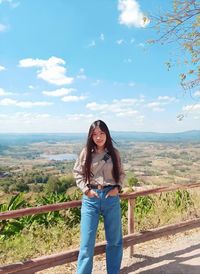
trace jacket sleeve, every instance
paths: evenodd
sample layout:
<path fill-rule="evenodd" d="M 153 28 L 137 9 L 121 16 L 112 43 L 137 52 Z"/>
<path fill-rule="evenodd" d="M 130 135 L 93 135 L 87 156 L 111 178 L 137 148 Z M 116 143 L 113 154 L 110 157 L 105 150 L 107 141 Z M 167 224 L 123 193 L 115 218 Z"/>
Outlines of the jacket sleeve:
<path fill-rule="evenodd" d="M 84 168 L 85 161 L 86 155 L 86 149 L 84 148 L 81 152 L 75 163 L 73 170 L 73 174 L 76 181 L 77 186 L 80 188 L 83 193 L 90 188 L 87 187 L 87 183 L 85 179 Z"/>
<path fill-rule="evenodd" d="M 122 161 L 121 160 L 120 154 L 118 150 L 116 148 L 116 153 L 118 161 L 119 169 L 119 177 L 120 175 L 119 180 L 119 184 L 121 189 L 123 186 L 123 182 L 125 178 L 125 173 Z"/>

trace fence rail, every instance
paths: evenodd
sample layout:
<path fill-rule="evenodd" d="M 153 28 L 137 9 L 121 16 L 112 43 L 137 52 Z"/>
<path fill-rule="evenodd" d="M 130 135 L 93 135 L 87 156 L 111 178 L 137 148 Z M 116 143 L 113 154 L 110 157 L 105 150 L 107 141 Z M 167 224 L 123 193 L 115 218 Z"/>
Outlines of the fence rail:
<path fill-rule="evenodd" d="M 151 189 L 133 192 L 128 194 L 120 194 L 121 199 L 128 199 L 128 234 L 123 237 L 123 247 L 130 247 L 130 256 L 134 255 L 133 254 L 133 246 L 137 244 L 141 243 L 164 236 L 171 235 L 191 229 L 195 228 L 200 227 L 200 218 L 195 219 L 175 224 L 165 226 L 138 233 L 134 233 L 134 212 L 135 198 L 139 196 L 144 196 L 157 193 L 173 191 L 183 189 L 189 189 L 193 188 L 200 187 L 200 184 L 190 184 L 186 185 L 178 185 L 170 187 L 162 187 Z M 72 249 L 72 250 L 55 254 L 40 257 L 23 262 L 19 262 L 14 264 L 6 265 L 0 267 L 0 274 L 12 273 L 13 274 L 32 274 L 45 269 L 56 266 L 71 262 L 76 261 L 78 256 L 78 249 Z M 30 208 L 28 208 L 10 211 L 0 213 L 0 220 L 4 220 L 8 219 L 15 218 L 52 211 L 56 211 L 64 209 L 73 208 L 77 207 L 81 205 L 81 201 L 71 201 L 69 202 L 61 203 Z M 95 247 L 95 255 L 101 254 L 105 252 L 105 248 L 106 242 L 101 242 L 103 243 L 98 243 Z"/>

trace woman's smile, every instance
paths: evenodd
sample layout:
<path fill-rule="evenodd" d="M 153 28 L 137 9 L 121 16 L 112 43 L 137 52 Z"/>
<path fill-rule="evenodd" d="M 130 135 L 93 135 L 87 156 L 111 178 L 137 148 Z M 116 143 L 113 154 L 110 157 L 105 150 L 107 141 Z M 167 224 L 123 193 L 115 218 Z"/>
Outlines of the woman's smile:
<path fill-rule="evenodd" d="M 103 148 L 106 142 L 106 136 L 105 132 L 104 132 L 98 127 L 96 127 L 93 132 L 92 137 L 93 141 L 97 146 L 97 148 Z"/>

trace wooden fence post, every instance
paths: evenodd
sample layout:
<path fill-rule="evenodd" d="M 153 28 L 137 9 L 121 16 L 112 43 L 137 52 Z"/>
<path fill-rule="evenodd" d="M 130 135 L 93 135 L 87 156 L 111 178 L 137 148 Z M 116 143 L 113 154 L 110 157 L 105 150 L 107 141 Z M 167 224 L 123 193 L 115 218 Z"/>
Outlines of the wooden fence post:
<path fill-rule="evenodd" d="M 135 199 L 128 199 L 128 234 L 130 234 L 134 233 L 134 213 Z M 134 247 L 132 244 L 129 248 L 129 257 L 131 258 L 133 256 L 134 252 Z"/>

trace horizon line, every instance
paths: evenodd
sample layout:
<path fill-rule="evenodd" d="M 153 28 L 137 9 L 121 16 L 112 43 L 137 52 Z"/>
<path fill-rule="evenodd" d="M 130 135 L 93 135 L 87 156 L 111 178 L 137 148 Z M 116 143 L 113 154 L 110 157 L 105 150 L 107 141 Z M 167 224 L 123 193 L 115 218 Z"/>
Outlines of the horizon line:
<path fill-rule="evenodd" d="M 149 131 L 126 131 L 114 130 L 110 130 L 110 132 L 115 133 L 147 133 L 164 134 L 169 134 L 184 133 L 189 132 L 200 131 L 200 129 L 191 129 L 193 130 L 188 130 L 172 132 L 165 132 Z M 83 132 L 0 132 L 0 135 L 7 134 L 25 134 L 29 135 L 34 134 L 85 134 L 89 131 L 85 131 Z"/>

